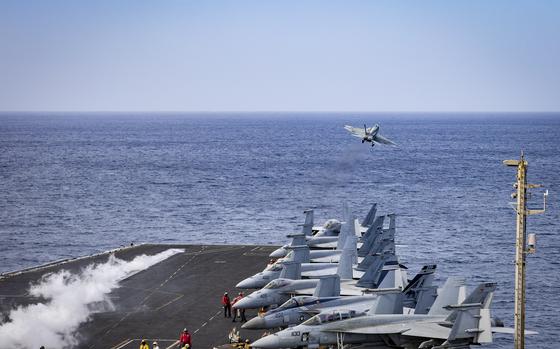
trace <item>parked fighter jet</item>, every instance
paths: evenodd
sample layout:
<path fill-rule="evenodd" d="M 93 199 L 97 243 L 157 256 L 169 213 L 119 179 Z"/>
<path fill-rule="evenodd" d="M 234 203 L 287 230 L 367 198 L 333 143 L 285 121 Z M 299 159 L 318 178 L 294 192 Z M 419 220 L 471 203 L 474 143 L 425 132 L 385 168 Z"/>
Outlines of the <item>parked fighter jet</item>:
<path fill-rule="evenodd" d="M 350 228 L 350 224 L 343 225 L 337 220 L 332 219 L 327 221 L 324 227 L 317 228 L 313 226 L 313 210 L 303 211 L 306 215 L 305 222 L 303 225 L 302 237 L 297 234 L 292 234 L 287 236 L 294 239 L 291 244 L 285 245 L 272 252 L 269 257 L 276 258 L 286 257 L 287 252 L 286 247 L 307 244 L 310 248 L 317 249 L 333 249 L 340 245 L 339 240 L 340 235 L 345 229 Z M 377 204 L 374 203 L 361 223 L 357 223 L 353 228 L 353 234 L 360 237 L 367 232 L 376 221 Z M 344 205 L 344 217 L 347 223 L 355 220 L 347 205 Z M 344 245 L 344 240 L 341 244 Z"/>
<path fill-rule="evenodd" d="M 363 296 L 354 296 L 340 297 L 340 281 L 338 275 L 321 277 L 313 296 L 295 296 L 280 306 L 250 320 L 241 327 L 247 329 L 269 329 L 296 325 L 320 313 L 328 313 L 338 309 L 353 310 L 357 312 L 366 312 L 377 300 L 376 294 L 383 291 L 373 291 Z M 415 314 L 426 314 L 435 299 L 437 287 L 432 285 L 433 275 L 436 265 L 428 265 L 423 267 L 420 273 L 412 280 L 402 292 L 405 298 L 403 306 L 415 309 Z"/>
<path fill-rule="evenodd" d="M 459 298 L 458 285 L 452 281 L 446 284 L 427 315 L 391 315 L 379 309 L 385 307 L 373 306 L 368 313 L 346 312 L 341 311 L 330 314 L 319 314 L 299 325 L 262 338 L 252 344 L 252 348 L 277 348 L 316 347 L 328 345 L 367 344 L 372 347 L 417 348 L 468 348 L 469 344 L 492 343 L 492 332 L 504 332 L 493 328 L 489 309 L 496 283 L 484 283 L 479 286 L 461 303 L 457 305 Z M 379 302 L 385 301 L 391 303 L 386 297 L 380 295 Z"/>
<path fill-rule="evenodd" d="M 348 296 L 353 295 L 362 295 L 367 288 L 404 288 L 408 281 L 406 277 L 406 268 L 400 265 L 396 260 L 395 255 L 384 255 L 379 258 L 367 269 L 359 280 L 352 280 L 353 273 L 351 261 L 345 258 L 339 262 L 337 273 L 341 279 L 340 287 L 342 295 Z M 235 303 L 234 308 L 250 309 L 282 304 L 291 298 L 293 294 L 308 295 L 313 294 L 319 282 L 319 279 L 300 279 L 301 275 L 300 263 L 290 261 L 284 263 L 280 278 L 272 281 L 263 288 L 252 293 Z"/>
<path fill-rule="evenodd" d="M 361 138 L 362 143 L 366 142 L 370 142 L 372 144 L 372 148 L 376 143 L 391 145 L 397 145 L 394 142 L 384 137 L 379 134 L 379 130 L 380 128 L 378 124 L 376 124 L 368 129 L 364 123 L 364 129 L 347 125 L 344 126 L 345 129 L 351 133 L 355 137 Z"/>

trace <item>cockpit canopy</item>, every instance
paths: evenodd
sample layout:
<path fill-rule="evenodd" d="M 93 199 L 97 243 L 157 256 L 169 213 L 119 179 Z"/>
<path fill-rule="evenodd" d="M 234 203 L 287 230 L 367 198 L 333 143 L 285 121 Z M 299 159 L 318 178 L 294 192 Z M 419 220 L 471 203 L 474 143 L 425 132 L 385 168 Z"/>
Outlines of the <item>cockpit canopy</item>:
<path fill-rule="evenodd" d="M 275 309 L 278 310 L 282 310 L 294 308 L 302 306 L 317 299 L 316 297 L 308 296 L 296 296 L 298 297 L 293 297 Z"/>
<path fill-rule="evenodd" d="M 277 289 L 285 286 L 289 284 L 289 281 L 285 279 L 275 279 L 268 283 L 264 288 L 265 289 Z"/>
<path fill-rule="evenodd" d="M 352 310 L 346 312 L 344 311 L 339 311 L 331 313 L 324 313 L 316 315 L 306 321 L 301 324 L 303 325 L 314 326 L 331 322 L 344 320 L 364 315 L 365 313 L 361 312 L 357 312 Z"/>
<path fill-rule="evenodd" d="M 328 230 L 339 232 L 340 232 L 341 226 L 341 222 L 335 219 L 330 219 L 326 221 L 323 227 Z"/>
<path fill-rule="evenodd" d="M 265 271 L 281 271 L 283 266 L 282 263 L 276 262 L 272 264 L 271 264 L 266 267 Z"/>

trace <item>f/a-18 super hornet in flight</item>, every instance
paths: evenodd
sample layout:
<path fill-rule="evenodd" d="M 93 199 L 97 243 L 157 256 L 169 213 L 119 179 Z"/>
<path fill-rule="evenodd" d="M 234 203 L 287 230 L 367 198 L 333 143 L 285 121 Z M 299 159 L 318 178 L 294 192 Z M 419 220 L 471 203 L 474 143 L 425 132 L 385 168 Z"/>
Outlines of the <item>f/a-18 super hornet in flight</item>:
<path fill-rule="evenodd" d="M 347 125 L 344 126 L 345 129 L 351 133 L 355 137 L 361 138 L 362 143 L 366 142 L 370 142 L 372 144 L 372 148 L 376 143 L 391 145 L 397 145 L 394 142 L 380 135 L 379 132 L 380 127 L 377 123 L 372 127 L 367 127 L 365 123 L 363 128 L 355 127 Z"/>

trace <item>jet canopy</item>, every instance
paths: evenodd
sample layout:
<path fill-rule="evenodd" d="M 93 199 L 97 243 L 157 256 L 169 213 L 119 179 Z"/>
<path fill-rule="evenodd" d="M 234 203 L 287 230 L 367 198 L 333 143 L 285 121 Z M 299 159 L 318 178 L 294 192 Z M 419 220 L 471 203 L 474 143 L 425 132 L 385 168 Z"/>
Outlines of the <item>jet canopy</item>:
<path fill-rule="evenodd" d="M 289 284 L 289 281 L 284 279 L 275 279 L 268 283 L 264 288 L 265 289 L 277 289 L 285 286 Z"/>
<path fill-rule="evenodd" d="M 271 264 L 266 267 L 265 271 L 281 271 L 283 266 L 281 263 L 280 263 L 274 262 L 276 263 Z"/>
<path fill-rule="evenodd" d="M 339 311 L 331 313 L 324 313 L 316 315 L 306 321 L 302 323 L 302 325 L 313 326 L 319 325 L 331 322 L 349 319 L 352 318 L 364 315 L 365 313 L 361 312 L 357 312 L 352 310 L 345 312 L 343 311 Z"/>
<path fill-rule="evenodd" d="M 335 219 L 328 219 L 324 224 L 323 228 L 328 230 L 337 231 L 339 232 L 341 228 L 341 222 Z"/>
<path fill-rule="evenodd" d="M 284 303 L 275 310 L 284 310 L 299 307 L 309 303 L 317 299 L 315 298 L 317 297 L 305 296 L 300 296 L 296 297 L 293 297 L 289 300 Z"/>

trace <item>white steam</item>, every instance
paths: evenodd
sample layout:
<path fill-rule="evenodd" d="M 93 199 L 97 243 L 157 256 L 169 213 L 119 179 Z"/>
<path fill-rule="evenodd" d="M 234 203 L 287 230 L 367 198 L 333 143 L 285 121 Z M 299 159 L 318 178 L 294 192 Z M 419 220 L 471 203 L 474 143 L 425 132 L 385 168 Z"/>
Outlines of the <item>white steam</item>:
<path fill-rule="evenodd" d="M 111 255 L 107 262 L 100 264 L 91 264 L 86 267 L 78 274 L 73 274 L 65 270 L 45 275 L 38 284 L 32 285 L 29 290 L 30 295 L 44 298 L 46 302 L 24 306 L 19 306 L 8 314 L 8 321 L 0 324 L 0 348 L 21 349 L 27 348 L 35 349 L 42 345 L 48 348 L 68 348 L 78 345 L 76 331 L 81 323 L 86 322 L 92 313 L 113 307 L 108 297 L 109 293 L 119 286 L 119 281 L 162 261 L 176 254 L 185 251 L 180 249 L 169 249 L 153 256 L 141 255 L 130 261 L 124 261 Z"/>

